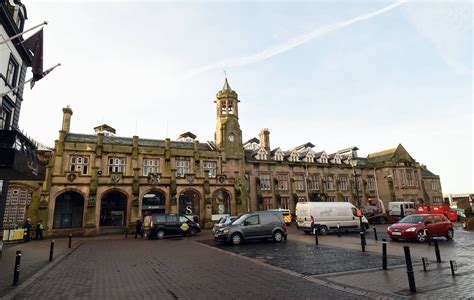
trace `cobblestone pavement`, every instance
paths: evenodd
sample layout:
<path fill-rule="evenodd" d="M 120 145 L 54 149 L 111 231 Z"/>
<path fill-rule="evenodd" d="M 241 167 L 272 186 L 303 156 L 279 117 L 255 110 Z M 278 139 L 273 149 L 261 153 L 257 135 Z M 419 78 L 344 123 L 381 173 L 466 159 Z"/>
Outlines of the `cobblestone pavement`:
<path fill-rule="evenodd" d="M 382 257 L 378 254 L 325 246 L 323 245 L 316 246 L 312 244 L 289 240 L 285 242 L 275 243 L 271 241 L 263 242 L 250 242 L 237 246 L 233 246 L 229 244 L 216 244 L 213 240 L 201 241 L 204 243 L 231 252 L 259 260 L 266 263 L 282 268 L 294 271 L 304 275 L 316 275 L 341 272 L 354 271 L 358 271 L 363 269 L 380 268 L 382 263 Z M 389 257 L 388 261 L 388 265 L 392 266 L 397 265 L 404 265 L 404 258 L 396 257 Z"/>
<path fill-rule="evenodd" d="M 15 299 L 62 299 L 66 298 L 101 299 L 127 299 L 131 298 L 162 299 L 203 299 L 216 298 L 239 299 L 245 298 L 258 299 L 354 299 L 361 298 L 356 295 L 332 289 L 244 258 L 211 248 L 195 242 L 196 238 L 153 240 L 155 241 L 117 238 L 117 239 L 85 241 L 81 246 L 52 269 L 24 288 L 16 295 Z"/>

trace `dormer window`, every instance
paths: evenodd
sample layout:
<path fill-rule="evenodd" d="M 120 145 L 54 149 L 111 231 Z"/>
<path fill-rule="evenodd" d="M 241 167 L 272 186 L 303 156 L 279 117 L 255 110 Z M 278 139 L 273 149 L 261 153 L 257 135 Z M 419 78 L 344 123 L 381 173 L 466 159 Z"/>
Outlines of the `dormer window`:
<path fill-rule="evenodd" d="M 284 159 L 284 153 L 278 148 L 275 152 L 273 158 L 274 160 L 279 161 L 283 161 Z"/>
<path fill-rule="evenodd" d="M 314 162 L 314 159 L 315 157 L 313 153 L 310 152 L 305 156 L 304 161 L 312 163 Z"/>
<path fill-rule="evenodd" d="M 264 149 L 260 149 L 257 153 L 256 158 L 259 160 L 267 160 L 268 154 L 267 156 L 267 152 Z"/>
<path fill-rule="evenodd" d="M 324 153 L 323 153 L 320 158 L 320 162 L 323 163 L 327 164 L 328 162 L 328 156 Z"/>
<path fill-rule="evenodd" d="M 298 160 L 298 155 L 294 150 L 290 155 L 289 160 L 293 162 L 297 162 Z"/>
<path fill-rule="evenodd" d="M 338 154 L 336 154 L 334 160 L 336 164 L 341 164 L 341 156 Z"/>

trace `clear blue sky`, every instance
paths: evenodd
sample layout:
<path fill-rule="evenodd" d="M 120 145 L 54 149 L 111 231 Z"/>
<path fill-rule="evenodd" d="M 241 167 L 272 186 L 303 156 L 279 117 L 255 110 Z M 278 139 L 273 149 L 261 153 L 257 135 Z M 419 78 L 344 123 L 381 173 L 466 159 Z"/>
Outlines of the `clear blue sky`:
<path fill-rule="evenodd" d="M 226 67 L 231 87 L 238 92 L 240 100 L 240 121 L 245 140 L 256 136 L 261 128 L 268 127 L 271 133 L 271 146 L 286 149 L 310 141 L 316 145 L 315 150 L 331 152 L 354 145 L 359 146 L 361 155 L 395 147 L 401 142 L 414 158 L 442 177 L 443 192 L 456 193 L 473 192 L 472 26 L 473 10 L 471 1 L 428 1 L 403 3 L 384 10 L 397 1 L 237 2 L 229 3 L 182 2 L 178 3 L 123 1 L 26 1 L 29 18 L 27 28 L 46 19 L 44 60 L 46 68 L 60 62 L 64 64 L 38 83 L 33 90 L 26 92 L 19 125 L 39 141 L 52 146 L 60 128 L 63 107 L 68 104 L 74 110 L 71 132 L 90 133 L 102 120 L 116 129 L 119 136 L 134 136 L 137 121 L 137 132 L 140 137 L 163 139 L 168 136 L 173 139 L 188 130 L 197 134 L 200 141 L 212 140 L 215 128 L 214 94 L 223 86 L 223 68 Z"/>

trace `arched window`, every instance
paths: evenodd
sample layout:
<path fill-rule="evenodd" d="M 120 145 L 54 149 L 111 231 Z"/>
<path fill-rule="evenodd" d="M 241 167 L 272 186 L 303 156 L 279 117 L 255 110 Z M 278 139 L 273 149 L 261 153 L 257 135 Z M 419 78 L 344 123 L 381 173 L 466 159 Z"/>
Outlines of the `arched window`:
<path fill-rule="evenodd" d="M 212 214 L 215 215 L 229 215 L 230 213 L 230 202 L 231 198 L 229 193 L 228 192 L 223 190 L 219 190 L 219 191 L 214 192 L 212 198 Z"/>
<path fill-rule="evenodd" d="M 114 190 L 108 192 L 102 197 L 101 204 L 100 222 L 100 226 L 121 226 L 125 225 L 126 221 L 127 203 L 127 199 L 126 195 L 121 192 Z"/>
<path fill-rule="evenodd" d="M 84 200 L 83 196 L 79 193 L 74 191 L 68 191 L 59 195 L 56 199 L 55 205 L 54 214 L 53 228 L 57 229 L 68 228 L 78 228 L 82 227 L 83 220 Z"/>

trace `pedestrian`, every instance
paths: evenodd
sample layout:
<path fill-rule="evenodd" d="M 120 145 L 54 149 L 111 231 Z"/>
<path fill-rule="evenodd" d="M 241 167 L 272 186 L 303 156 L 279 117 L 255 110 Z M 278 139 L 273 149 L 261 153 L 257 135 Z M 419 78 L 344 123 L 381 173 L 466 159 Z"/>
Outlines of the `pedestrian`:
<path fill-rule="evenodd" d="M 137 218 L 135 230 L 135 238 L 136 240 L 138 235 L 139 235 L 143 238 L 144 233 L 143 235 L 142 225 L 143 225 L 142 221 L 138 218 Z"/>
<path fill-rule="evenodd" d="M 35 234 L 35 238 L 36 240 L 43 239 L 43 233 L 44 225 L 43 225 L 41 220 L 39 220 L 36 226 Z"/>
<path fill-rule="evenodd" d="M 30 241 L 31 229 L 32 225 L 31 224 L 31 219 L 29 218 L 28 217 L 24 224 L 24 242 L 28 242 Z"/>

